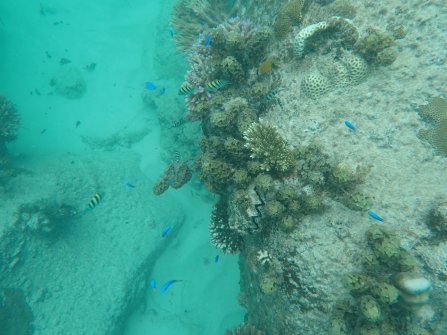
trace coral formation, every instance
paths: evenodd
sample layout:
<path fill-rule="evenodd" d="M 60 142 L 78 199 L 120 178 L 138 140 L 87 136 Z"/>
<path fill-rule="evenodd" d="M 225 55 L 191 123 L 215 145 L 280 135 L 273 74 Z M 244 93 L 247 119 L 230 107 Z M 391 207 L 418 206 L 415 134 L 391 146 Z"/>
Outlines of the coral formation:
<path fill-rule="evenodd" d="M 209 224 L 209 229 L 211 241 L 215 246 L 221 250 L 226 253 L 238 253 L 242 249 L 243 245 L 243 238 L 238 232 L 231 228 L 228 221 L 229 217 L 228 210 L 228 200 L 222 197 L 214 206 Z"/>
<path fill-rule="evenodd" d="M 15 225 L 18 229 L 25 231 L 38 236 L 53 236 L 62 232 L 70 223 L 74 219 L 80 214 L 78 209 L 72 206 L 63 203 L 59 204 L 47 199 L 48 200 L 40 200 L 32 203 L 22 204 L 17 211 L 17 217 Z"/>
<path fill-rule="evenodd" d="M 319 71 L 316 70 L 311 72 L 304 76 L 301 82 L 301 93 L 306 96 L 312 99 L 317 99 L 325 94 L 331 90 L 331 85 L 330 81 L 327 77 L 322 75 Z"/>
<path fill-rule="evenodd" d="M 329 334 L 350 334 L 360 326 L 360 334 L 401 334 L 400 330 L 405 330 L 405 334 L 410 333 L 410 329 L 424 330 L 418 325 L 413 322 L 414 314 L 430 301 L 429 295 L 432 285 L 431 281 L 421 274 L 415 264 L 412 272 L 401 272 L 403 268 L 399 268 L 399 264 L 414 263 L 407 260 L 412 256 L 399 247 L 399 241 L 388 231 L 376 225 L 370 228 L 367 233 L 368 242 L 372 250 L 365 250 L 363 255 L 365 273 L 353 273 L 346 275 L 343 281 L 353 299 L 340 301 L 334 308 L 329 328 Z"/>
<path fill-rule="evenodd" d="M 181 187 L 189 181 L 192 177 L 192 173 L 189 167 L 186 163 L 179 162 L 174 159 L 165 169 L 159 178 L 154 185 L 152 190 L 155 195 L 160 195 L 166 191 L 170 187 L 177 189 Z"/>
<path fill-rule="evenodd" d="M 394 41 L 393 37 L 385 33 L 383 33 L 373 28 L 368 28 L 366 36 L 365 36 L 356 43 L 355 48 L 359 54 L 363 56 L 368 63 L 378 65 L 389 65 L 393 63 L 396 57 L 390 57 L 394 52 L 390 51 L 389 47 L 390 48 L 394 45 Z"/>
<path fill-rule="evenodd" d="M 77 99 L 83 96 L 86 90 L 86 84 L 84 79 L 79 69 L 73 66 L 62 66 L 58 73 L 50 80 L 50 86 L 54 87 L 56 93 L 69 99 Z"/>
<path fill-rule="evenodd" d="M 274 25 L 274 29 L 275 33 L 278 38 L 284 38 L 289 32 L 294 25 L 299 25 L 302 20 L 302 13 L 304 4 L 304 0 L 291 0 L 284 3 L 279 10 L 275 19 Z"/>
<path fill-rule="evenodd" d="M 180 0 L 175 5 L 172 12 L 172 16 L 171 20 L 173 29 L 173 34 L 174 40 L 178 48 L 185 51 L 191 48 L 199 33 L 214 27 L 229 18 L 235 16 L 240 8 L 241 4 L 241 0 L 236 0 L 225 2 L 214 0 Z"/>
<path fill-rule="evenodd" d="M 296 58 L 300 58 L 303 57 L 305 50 L 307 40 L 314 35 L 328 28 L 328 25 L 326 21 L 323 21 L 309 25 L 302 29 L 300 31 L 295 37 L 294 40 L 294 53 Z"/>
<path fill-rule="evenodd" d="M 447 156 L 447 100 L 441 97 L 434 97 L 425 105 L 419 106 L 419 113 L 421 117 L 431 125 L 432 128 L 420 130 L 418 136 L 422 139 L 428 141 L 435 149 L 438 154 Z"/>
<path fill-rule="evenodd" d="M 283 176 L 290 175 L 293 171 L 296 165 L 293 153 L 289 148 L 287 143 L 280 135 L 275 127 L 265 123 L 252 123 L 250 127 L 244 132 L 244 138 L 246 142 L 245 146 L 251 151 L 251 158 L 259 160 L 261 164 L 261 169 L 267 171 Z"/>
<path fill-rule="evenodd" d="M 225 332 L 225 335 L 264 335 L 264 331 L 263 333 L 262 331 L 257 329 L 256 327 L 249 323 L 245 323 L 245 324 L 238 325 L 234 330 L 229 330 L 228 328 Z"/>

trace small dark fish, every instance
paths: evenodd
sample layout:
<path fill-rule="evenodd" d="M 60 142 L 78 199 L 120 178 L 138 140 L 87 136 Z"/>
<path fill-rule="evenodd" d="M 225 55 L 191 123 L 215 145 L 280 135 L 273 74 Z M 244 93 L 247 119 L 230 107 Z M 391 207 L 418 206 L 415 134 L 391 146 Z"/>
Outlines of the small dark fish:
<path fill-rule="evenodd" d="M 374 219 L 382 222 L 385 220 L 374 212 L 372 211 L 368 211 L 368 215 Z"/>
<path fill-rule="evenodd" d="M 97 192 L 92 196 L 92 197 L 88 205 L 90 209 L 94 209 L 100 202 L 102 200 L 102 196 L 101 193 Z"/>
<path fill-rule="evenodd" d="M 75 128 L 78 128 L 80 126 L 81 122 L 82 121 L 77 120 L 79 121 L 76 121 Z"/>
<path fill-rule="evenodd" d="M 145 82 L 145 88 L 149 90 L 154 90 L 156 89 L 156 85 L 152 82 L 149 81 Z"/>
<path fill-rule="evenodd" d="M 153 289 L 157 288 L 156 287 L 156 283 L 155 279 L 151 279 L 150 282 L 150 287 Z"/>
<path fill-rule="evenodd" d="M 35 89 L 36 96 L 37 95 L 39 95 L 40 97 L 41 94 L 39 90 L 37 89 Z"/>
<path fill-rule="evenodd" d="M 159 91 L 162 96 L 165 92 L 166 90 L 166 88 L 165 87 L 161 87 Z"/>
<path fill-rule="evenodd" d="M 40 132 L 40 134 L 44 134 L 46 131 L 46 129 L 42 129 Z"/>
<path fill-rule="evenodd" d="M 185 123 L 185 119 L 181 118 L 183 119 L 180 119 L 176 121 L 173 123 L 173 127 L 176 128 L 180 127 Z"/>
<path fill-rule="evenodd" d="M 211 81 L 206 84 L 206 90 L 209 92 L 216 91 L 230 84 L 230 82 L 226 80 L 214 80 L 212 81 Z"/>
<path fill-rule="evenodd" d="M 349 128 L 354 131 L 356 130 L 356 128 L 350 121 L 346 120 L 345 122 L 344 120 L 344 124 Z"/>
<path fill-rule="evenodd" d="M 89 71 L 91 72 L 95 70 L 97 64 L 95 63 L 91 63 L 85 66 L 85 70 Z"/>
<path fill-rule="evenodd" d="M 178 280 L 172 279 L 174 280 L 170 280 L 163 284 L 160 288 L 160 293 L 164 293 L 172 284 L 176 282 L 180 282 L 182 280 Z"/>
<path fill-rule="evenodd" d="M 187 83 L 185 83 L 179 88 L 178 93 L 180 95 L 186 96 L 194 92 L 195 90 L 195 88 L 189 84 Z"/>
<path fill-rule="evenodd" d="M 59 64 L 64 65 L 71 63 L 71 60 L 70 60 L 66 58 L 61 58 L 59 62 Z"/>
<path fill-rule="evenodd" d="M 168 225 L 163 229 L 161 237 L 163 238 L 164 237 L 167 235 L 171 228 L 171 227 L 172 226 Z"/>
<path fill-rule="evenodd" d="M 135 185 L 131 184 L 133 183 L 127 182 L 126 185 L 127 186 L 130 188 L 135 188 Z"/>
<path fill-rule="evenodd" d="M 210 42 L 210 37 L 209 33 L 206 33 L 204 39 L 202 43 L 203 46 L 208 46 Z"/>
<path fill-rule="evenodd" d="M 214 258 L 214 263 L 216 263 L 217 264 L 219 260 L 219 255 L 216 255 Z"/>

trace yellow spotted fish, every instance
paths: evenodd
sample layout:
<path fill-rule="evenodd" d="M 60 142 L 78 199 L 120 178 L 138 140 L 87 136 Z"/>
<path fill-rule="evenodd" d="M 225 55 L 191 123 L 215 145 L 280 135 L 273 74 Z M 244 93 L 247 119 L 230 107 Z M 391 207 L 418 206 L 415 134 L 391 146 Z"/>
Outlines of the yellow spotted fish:
<path fill-rule="evenodd" d="M 96 207 L 100 202 L 102 200 L 102 196 L 101 193 L 97 192 L 92 196 L 88 205 L 90 209 L 92 209 Z"/>
<path fill-rule="evenodd" d="M 184 83 L 179 89 L 177 94 L 185 96 L 190 94 L 194 92 L 195 90 L 195 88 L 189 84 L 188 83 Z"/>
<path fill-rule="evenodd" d="M 231 83 L 230 82 L 226 80 L 214 80 L 207 83 L 205 89 L 209 92 L 216 91 L 221 88 L 226 86 Z"/>

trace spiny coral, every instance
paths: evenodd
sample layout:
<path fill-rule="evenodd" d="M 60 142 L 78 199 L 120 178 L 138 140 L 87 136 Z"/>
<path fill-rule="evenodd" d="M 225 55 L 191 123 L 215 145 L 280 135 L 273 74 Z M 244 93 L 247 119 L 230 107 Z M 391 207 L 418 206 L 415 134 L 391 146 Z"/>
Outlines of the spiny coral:
<path fill-rule="evenodd" d="M 243 238 L 238 232 L 231 228 L 228 221 L 229 217 L 228 212 L 228 199 L 222 197 L 214 206 L 213 210 L 211 214 L 211 219 L 209 223 L 209 229 L 211 240 L 214 245 L 221 250 L 226 253 L 238 253 L 243 246 Z"/>
<path fill-rule="evenodd" d="M 251 151 L 251 158 L 259 160 L 261 164 L 261 168 L 266 171 L 271 171 L 281 176 L 285 176 L 291 174 L 296 166 L 294 156 L 286 141 L 281 137 L 276 128 L 271 125 L 264 123 L 252 123 L 250 127 L 244 133 L 244 139 L 248 142 L 244 145 Z"/>
<path fill-rule="evenodd" d="M 189 167 L 186 163 L 181 163 L 177 161 L 173 161 L 167 166 L 153 187 L 153 194 L 159 195 L 163 193 L 170 187 L 177 189 L 181 187 L 189 181 L 192 177 L 192 173 Z"/>
<path fill-rule="evenodd" d="M 437 153 L 441 155 L 447 156 L 447 101 L 440 97 L 432 98 L 428 104 L 419 107 L 419 113 L 421 117 L 430 123 L 432 127 L 426 130 L 420 130 L 418 135 L 422 139 L 427 141 L 435 148 Z"/>

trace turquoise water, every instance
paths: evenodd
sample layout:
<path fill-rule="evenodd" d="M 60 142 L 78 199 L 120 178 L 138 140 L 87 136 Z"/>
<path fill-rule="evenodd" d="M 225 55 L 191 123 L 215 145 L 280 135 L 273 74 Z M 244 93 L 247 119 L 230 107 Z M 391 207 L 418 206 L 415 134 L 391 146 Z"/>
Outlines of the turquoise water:
<path fill-rule="evenodd" d="M 123 0 L 66 2 L 49 0 L 39 2 L 4 0 L 0 2 L 0 335 L 106 334 L 283 335 L 447 335 L 447 138 L 446 7 L 443 1 L 303 0 L 188 0 L 166 1 Z"/>
<path fill-rule="evenodd" d="M 17 206 L 39 200 L 64 202 L 84 209 L 95 192 L 100 192 L 103 197 L 98 206 L 72 221 L 58 237 L 25 237 L 24 247 L 19 247 L 17 265 L 1 272 L 0 286 L 23 294 L 34 315 L 34 334 L 218 334 L 242 321 L 244 311 L 237 305 L 238 269 L 236 256 L 224 256 L 209 243 L 208 224 L 213 197 L 195 180 L 178 191 L 171 190 L 159 197 L 152 194 L 152 187 L 176 150 L 186 159 L 195 149 L 187 144 L 197 141 L 191 136 L 182 143 L 168 123 L 184 114 L 183 99 L 176 94 L 186 68 L 184 57 L 176 50 L 168 31 L 171 1 L 120 1 L 33 2 L 23 1 L 1 1 L 0 6 L 0 93 L 14 103 L 20 115 L 20 127 L 16 141 L 7 144 L 17 167 L 26 171 L 1 193 L 2 237 L 14 225 Z M 74 76 L 85 84 L 73 89 L 72 96 L 59 95 L 53 81 L 69 67 L 76 69 Z M 146 80 L 166 89 L 165 94 L 148 91 L 156 100 L 158 109 L 144 104 L 141 97 Z M 17 334 L 28 333 L 16 324 L 24 323 L 16 310 L 15 328 L 6 330 L 5 320 L 1 319 L 0 333 Z M 158 289 L 169 279 L 181 280 L 162 294 Z M 163 240 L 161 234 L 167 224 L 173 228 Z M 157 289 L 150 289 L 150 279 L 156 279 Z M 219 253 L 221 258 L 216 265 L 213 260 Z M 3 247 L 11 251 L 11 244 Z"/>

